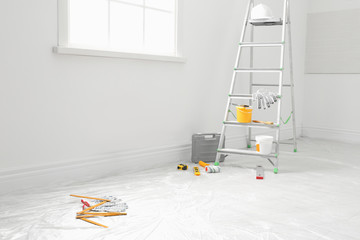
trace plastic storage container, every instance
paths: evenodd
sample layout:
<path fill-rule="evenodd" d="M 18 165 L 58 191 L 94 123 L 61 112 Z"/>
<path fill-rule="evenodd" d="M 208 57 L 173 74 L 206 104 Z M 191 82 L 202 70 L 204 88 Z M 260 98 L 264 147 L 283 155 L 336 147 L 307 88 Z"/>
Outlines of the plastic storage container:
<path fill-rule="evenodd" d="M 197 134 L 193 134 L 192 139 L 192 154 L 191 161 L 195 163 L 198 163 L 199 161 L 208 162 L 215 162 L 216 158 L 217 150 L 219 144 L 220 138 L 220 134 L 218 133 L 201 133 Z M 225 157 L 225 155 L 221 155 L 220 160 L 222 162 L 224 161 Z M 225 146 L 225 138 L 224 140 L 223 149 Z"/>
<path fill-rule="evenodd" d="M 241 123 L 251 123 L 252 119 L 252 113 L 253 109 L 249 107 L 245 106 L 238 106 L 236 107 L 237 111 L 237 121 Z"/>
<path fill-rule="evenodd" d="M 255 137 L 256 143 L 256 149 L 259 153 L 267 155 L 271 153 L 272 149 L 273 139 L 275 139 L 271 136 L 267 136 L 261 135 Z"/>

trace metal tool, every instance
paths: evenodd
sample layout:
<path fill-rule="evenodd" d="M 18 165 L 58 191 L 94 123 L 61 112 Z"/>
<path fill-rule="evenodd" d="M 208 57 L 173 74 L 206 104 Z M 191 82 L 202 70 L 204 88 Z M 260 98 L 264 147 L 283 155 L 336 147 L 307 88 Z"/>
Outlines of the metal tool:
<path fill-rule="evenodd" d="M 215 165 L 219 165 L 219 161 L 221 157 L 227 154 L 236 154 L 258 156 L 268 159 L 270 163 L 274 166 L 274 173 L 278 173 L 280 134 L 281 112 L 282 102 L 284 101 L 282 93 L 283 87 L 290 87 L 291 91 L 292 114 L 293 128 L 293 138 L 294 152 L 297 152 L 295 113 L 294 88 L 291 35 L 290 12 L 290 0 L 284 0 L 283 13 L 282 19 L 260 20 L 250 20 L 250 12 L 254 5 L 255 0 L 249 0 L 245 16 L 233 74 L 231 83 L 230 92 L 228 99 L 219 143 L 216 158 Z M 274 125 L 270 125 L 254 123 L 240 123 L 236 121 L 228 121 L 230 107 L 233 103 L 233 100 L 248 100 L 251 107 L 253 104 L 253 87 L 263 87 L 261 86 L 278 87 L 278 92 L 275 94 L 271 94 L 272 100 L 277 102 L 277 117 Z M 252 150 L 232 149 L 223 147 L 226 129 L 230 126 L 246 127 L 248 129 L 247 140 L 248 148 L 251 148 L 251 130 L 253 127 L 258 128 L 268 128 L 276 131 L 275 143 L 276 145 L 275 152 L 267 155 L 264 155 Z M 254 68 L 254 47 L 279 47 L 281 52 L 280 64 L 280 68 Z M 254 42 L 254 28 L 263 27 L 276 27 L 282 26 L 281 42 Z M 244 94 L 234 93 L 234 89 L 237 75 L 237 73 L 250 73 L 250 78 L 249 93 Z M 261 83 L 254 83 L 253 78 L 253 73 L 275 73 L 279 74 L 278 84 Z M 290 84 L 283 83 L 284 72 L 285 44 L 288 45 L 289 57 Z M 250 47 L 250 68 L 240 68 L 239 66 L 242 50 L 246 47 Z M 250 42 L 244 42 L 246 30 L 250 25 Z M 258 100 L 259 107 L 268 107 L 263 98 L 260 104 Z M 288 37 L 286 40 L 286 33 L 288 33 Z"/>

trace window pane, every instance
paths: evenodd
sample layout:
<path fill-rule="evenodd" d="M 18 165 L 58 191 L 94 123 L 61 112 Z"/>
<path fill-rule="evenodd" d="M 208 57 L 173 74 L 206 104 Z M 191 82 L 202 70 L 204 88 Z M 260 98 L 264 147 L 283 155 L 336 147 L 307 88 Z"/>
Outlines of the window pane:
<path fill-rule="evenodd" d="M 149 52 L 174 55 L 175 51 L 175 19 L 174 14 L 164 12 L 150 9 L 145 9 L 145 51 Z"/>
<path fill-rule="evenodd" d="M 69 23 L 70 28 L 69 35 L 69 42 L 70 44 L 86 46 L 105 47 L 108 41 L 108 0 L 70 0 L 69 3 L 70 12 L 69 17 Z"/>
<path fill-rule="evenodd" d="M 120 2 L 133 3 L 131 4 L 143 5 L 143 1 L 145 0 L 111 0 L 115 2 L 117 1 Z"/>
<path fill-rule="evenodd" d="M 173 11 L 175 10 L 175 0 L 145 0 L 145 4 L 147 7 L 151 7 L 160 9 L 164 10 Z"/>
<path fill-rule="evenodd" d="M 114 48 L 125 51 L 134 51 L 138 52 L 142 50 L 143 46 L 143 9 L 144 8 L 125 4 L 118 2 L 111 2 L 110 23 L 110 37 L 111 47 Z"/>

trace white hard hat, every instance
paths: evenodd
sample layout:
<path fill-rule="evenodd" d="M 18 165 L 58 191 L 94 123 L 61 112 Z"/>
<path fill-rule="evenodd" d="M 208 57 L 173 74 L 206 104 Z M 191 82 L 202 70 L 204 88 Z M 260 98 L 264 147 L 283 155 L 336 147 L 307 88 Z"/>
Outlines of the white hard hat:
<path fill-rule="evenodd" d="M 263 4 L 258 4 L 252 9 L 251 14 L 251 19 L 255 20 L 259 19 L 269 19 L 273 18 L 273 14 L 271 9 L 267 6 Z"/>

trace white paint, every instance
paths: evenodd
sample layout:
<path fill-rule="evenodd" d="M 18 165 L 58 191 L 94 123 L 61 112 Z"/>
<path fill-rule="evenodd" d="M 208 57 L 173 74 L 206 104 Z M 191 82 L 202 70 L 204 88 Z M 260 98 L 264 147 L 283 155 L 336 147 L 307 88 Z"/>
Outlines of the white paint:
<path fill-rule="evenodd" d="M 0 62 L 1 70 L 0 107 L 2 116 L 0 120 L 0 158 L 2 170 L 9 171 L 41 167 L 48 164 L 53 166 L 77 159 L 84 159 L 113 153 L 132 151 L 137 152 L 143 149 L 155 149 L 167 146 L 182 146 L 190 143 L 192 134 L 199 132 L 216 132 L 220 130 L 232 73 L 246 2 L 233 0 L 224 3 L 220 1 L 183 1 L 183 20 L 180 24 L 183 39 L 181 48 L 188 61 L 184 64 L 154 61 L 130 60 L 125 59 L 62 55 L 54 54 L 51 48 L 57 44 L 57 0 L 0 1 L 0 26 L 1 30 L 0 45 Z M 298 125 L 302 123 L 302 105 L 299 98 L 302 94 L 303 88 L 305 23 L 306 1 L 294 1 L 292 7 L 292 17 L 293 31 Z M 159 157 L 159 162 L 174 162 L 181 159 L 185 162 L 189 160 L 179 151 L 169 159 L 166 154 Z M 112 171 L 129 168 L 128 161 L 118 158 L 119 163 Z M 290 101 L 284 104 L 284 117 L 289 114 Z M 270 28 L 266 32 L 266 36 L 272 37 L 279 36 L 277 32 L 270 32 Z M 274 14 L 278 13 L 282 5 L 280 1 L 274 8 Z M 258 55 L 260 60 L 270 60 L 266 53 Z M 150 163 L 143 157 L 144 166 Z M 239 137 L 245 132 L 241 129 Z M 75 174 L 68 174 L 69 179 Z"/>
<path fill-rule="evenodd" d="M 360 130 L 360 126 L 358 122 L 360 118 L 359 104 L 357 98 L 360 87 L 360 74 L 307 74 L 305 80 L 304 99 L 304 119 L 303 123 L 304 131 L 304 135 L 314 137 L 330 139 L 338 139 L 343 141 L 360 142 L 359 134 Z M 346 9 L 355 9 L 360 8 L 360 1 L 326 0 L 309 1 L 309 13 L 322 12 Z"/>

